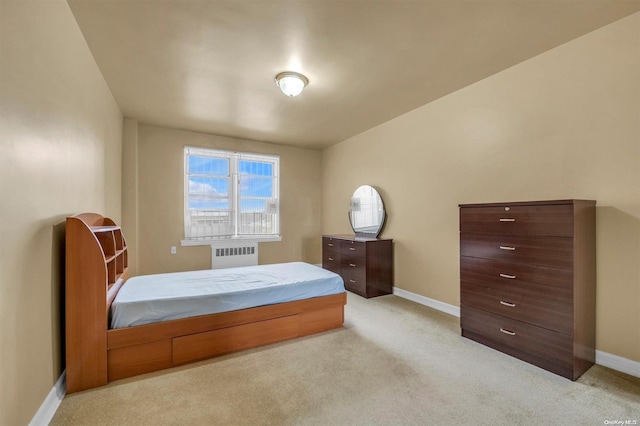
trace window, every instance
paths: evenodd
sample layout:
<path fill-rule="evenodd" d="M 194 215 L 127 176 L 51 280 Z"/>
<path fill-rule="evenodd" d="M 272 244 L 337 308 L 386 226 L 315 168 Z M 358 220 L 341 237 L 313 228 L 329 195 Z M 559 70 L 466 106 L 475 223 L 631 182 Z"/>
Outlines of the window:
<path fill-rule="evenodd" d="M 186 240 L 207 240 L 223 238 L 254 238 L 277 237 L 279 233 L 279 156 L 254 154 L 189 147 L 185 147 L 185 183 L 184 220 Z"/>

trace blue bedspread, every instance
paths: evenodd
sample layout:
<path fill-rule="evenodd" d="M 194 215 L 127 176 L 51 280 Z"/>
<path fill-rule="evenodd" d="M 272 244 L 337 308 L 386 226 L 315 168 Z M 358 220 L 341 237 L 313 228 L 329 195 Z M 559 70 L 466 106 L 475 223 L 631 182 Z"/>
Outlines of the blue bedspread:
<path fill-rule="evenodd" d="M 205 270 L 138 276 L 130 278 L 119 291 L 111 307 L 112 318 L 111 328 L 121 328 L 201 315 L 224 312 L 341 293 L 345 291 L 343 280 L 339 275 L 316 266 L 301 262 L 286 263 L 214 270 Z"/>

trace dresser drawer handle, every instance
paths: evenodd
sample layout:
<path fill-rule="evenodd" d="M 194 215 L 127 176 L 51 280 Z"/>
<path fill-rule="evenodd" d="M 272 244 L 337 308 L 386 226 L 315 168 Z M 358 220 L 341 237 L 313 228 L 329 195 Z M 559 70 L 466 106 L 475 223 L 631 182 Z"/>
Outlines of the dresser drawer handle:
<path fill-rule="evenodd" d="M 356 264 L 350 263 L 349 266 L 352 267 L 356 267 Z"/>
<path fill-rule="evenodd" d="M 349 250 L 353 251 L 357 250 L 355 248 L 351 247 L 350 246 Z"/>
<path fill-rule="evenodd" d="M 515 222 L 515 218 L 500 218 L 499 221 L 502 222 Z"/>
<path fill-rule="evenodd" d="M 356 283 L 356 281 L 352 279 L 350 279 L 348 280 L 352 283 Z"/>
<path fill-rule="evenodd" d="M 517 277 L 515 275 L 511 275 L 500 273 L 499 276 L 503 278 L 514 279 Z"/>
<path fill-rule="evenodd" d="M 515 249 L 515 247 L 505 246 L 500 246 L 499 248 L 502 250 L 507 250 L 514 251 Z"/>
<path fill-rule="evenodd" d="M 511 336 L 515 336 L 516 334 L 516 333 L 509 330 L 503 329 L 505 328 L 500 328 L 500 331 L 503 333 L 507 334 Z"/>
<path fill-rule="evenodd" d="M 334 259 L 330 257 L 328 259 L 329 261 L 333 261 Z"/>
<path fill-rule="evenodd" d="M 505 306 L 511 307 L 515 307 L 516 305 L 512 303 L 506 302 L 501 300 L 500 303 L 501 304 Z"/>
<path fill-rule="evenodd" d="M 333 247 L 335 245 L 331 243 L 328 244 L 329 247 Z"/>

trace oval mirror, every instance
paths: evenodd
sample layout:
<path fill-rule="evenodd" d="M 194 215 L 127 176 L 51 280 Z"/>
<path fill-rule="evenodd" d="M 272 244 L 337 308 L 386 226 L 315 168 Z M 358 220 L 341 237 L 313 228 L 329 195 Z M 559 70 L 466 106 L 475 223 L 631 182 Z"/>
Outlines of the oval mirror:
<path fill-rule="evenodd" d="M 352 228 L 357 237 L 362 237 L 377 238 L 381 231 L 385 220 L 385 211 L 382 199 L 376 189 L 368 185 L 363 185 L 356 189 L 351 199 L 351 203 L 349 213 L 349 217 Z"/>

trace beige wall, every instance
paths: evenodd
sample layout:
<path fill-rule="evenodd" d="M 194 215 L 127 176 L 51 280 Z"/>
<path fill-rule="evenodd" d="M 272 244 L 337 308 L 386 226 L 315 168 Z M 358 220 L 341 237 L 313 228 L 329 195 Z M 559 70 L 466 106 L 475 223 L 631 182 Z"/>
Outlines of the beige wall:
<path fill-rule="evenodd" d="M 60 0 L 34 1 L 1 1 L 0 8 L 0 197 L 0 230 L 0 380 L 0 425 L 28 424 L 62 372 L 60 288 L 63 283 L 64 261 L 64 220 L 67 215 L 85 211 L 100 212 L 120 220 L 120 179 L 122 116 L 82 36 L 66 2 Z"/>
<path fill-rule="evenodd" d="M 211 268 L 211 246 L 181 247 L 180 242 L 184 237 L 183 223 L 184 189 L 184 159 L 183 149 L 185 145 L 258 153 L 280 155 L 280 180 L 281 242 L 259 243 L 259 264 L 265 264 L 292 261 L 305 261 L 318 264 L 321 260 L 320 224 L 321 220 L 321 153 L 317 151 L 199 133 L 139 124 L 136 138 L 130 135 L 124 139 L 124 152 L 137 152 L 137 164 L 130 166 L 125 159 L 125 168 L 132 167 L 136 170 L 123 170 L 123 187 L 129 187 L 126 191 L 132 194 L 133 176 L 137 176 L 137 204 L 123 203 L 123 216 L 130 219 L 122 225 L 126 236 L 134 233 L 138 239 L 137 249 L 132 252 L 137 274 L 145 274 Z M 170 246 L 177 246 L 177 255 L 170 255 Z"/>
<path fill-rule="evenodd" d="M 371 184 L 380 190 L 388 210 L 388 222 L 382 236 L 395 239 L 395 279 L 397 287 L 453 305 L 459 305 L 459 274 L 458 203 L 578 198 L 597 199 L 597 349 L 640 362 L 640 132 L 640 14 L 636 14 L 561 46 L 388 122 L 323 151 L 323 234 L 350 231 L 346 213 L 351 192 L 360 184 Z"/>

